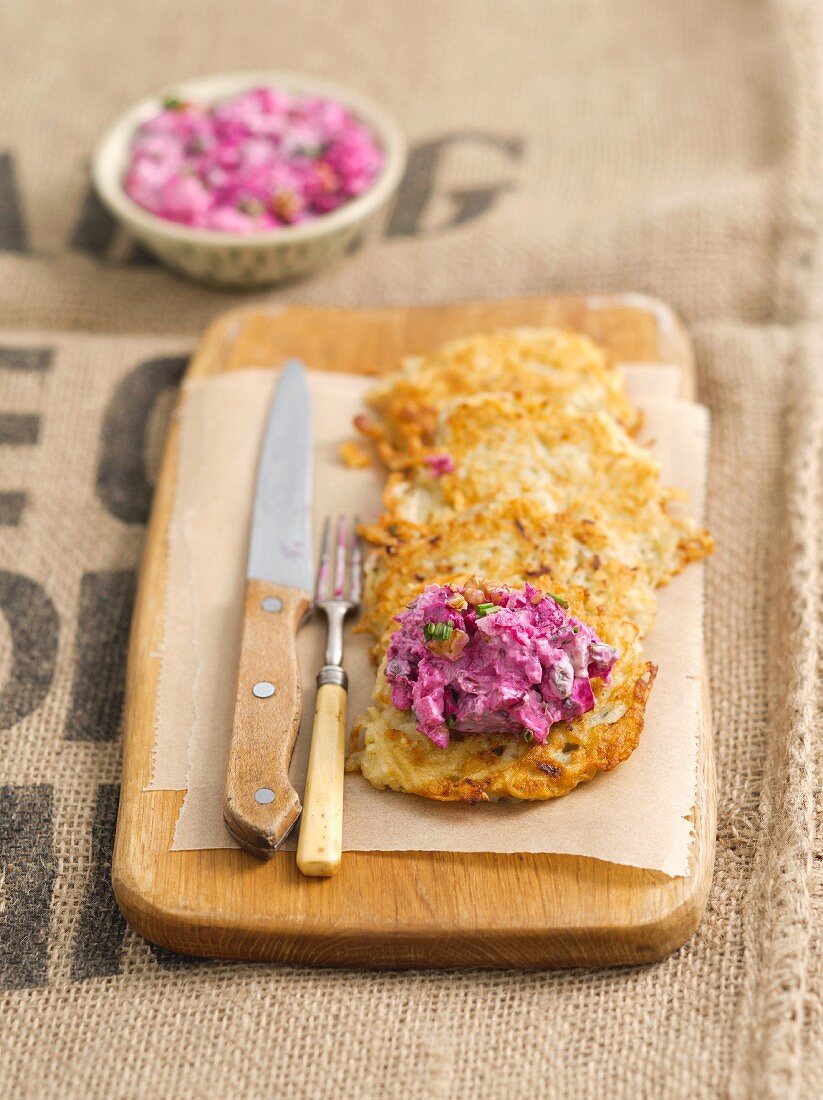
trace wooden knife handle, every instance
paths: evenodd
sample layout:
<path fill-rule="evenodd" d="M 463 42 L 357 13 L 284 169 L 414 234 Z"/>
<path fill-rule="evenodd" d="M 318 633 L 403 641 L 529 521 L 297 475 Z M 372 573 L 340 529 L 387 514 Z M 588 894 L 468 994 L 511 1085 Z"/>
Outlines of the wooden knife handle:
<path fill-rule="evenodd" d="M 223 806 L 225 825 L 240 845 L 260 858 L 270 858 L 295 824 L 301 812 L 300 800 L 289 779 L 288 771 L 300 723 L 302 696 L 296 644 L 297 631 L 310 602 L 308 594 L 261 580 L 247 581 L 244 620 L 237 679 L 237 688 Z"/>
<path fill-rule="evenodd" d="M 341 863 L 346 711 L 347 694 L 345 687 L 334 683 L 325 683 L 318 687 L 304 801 L 297 852 L 297 866 L 304 875 L 315 877 L 328 877 L 335 874 Z"/>

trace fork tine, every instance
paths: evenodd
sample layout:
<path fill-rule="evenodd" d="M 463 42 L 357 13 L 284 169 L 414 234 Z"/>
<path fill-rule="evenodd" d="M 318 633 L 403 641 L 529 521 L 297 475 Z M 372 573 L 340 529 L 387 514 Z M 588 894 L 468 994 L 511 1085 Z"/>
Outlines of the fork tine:
<path fill-rule="evenodd" d="M 338 599 L 343 598 L 345 591 L 346 549 L 346 524 L 345 517 L 341 514 L 338 519 L 337 540 L 335 555 L 334 598 Z"/>
<path fill-rule="evenodd" d="M 361 599 L 362 579 L 362 545 L 360 537 L 357 531 L 360 521 L 359 517 L 355 516 L 352 534 L 352 545 L 349 582 L 350 591 L 349 598 L 354 604 L 359 604 Z"/>
<path fill-rule="evenodd" d="M 328 597 L 330 565 L 330 542 L 331 524 L 330 517 L 327 516 L 324 522 L 321 544 L 321 552 L 317 574 L 315 592 L 315 601 L 318 602 Z"/>

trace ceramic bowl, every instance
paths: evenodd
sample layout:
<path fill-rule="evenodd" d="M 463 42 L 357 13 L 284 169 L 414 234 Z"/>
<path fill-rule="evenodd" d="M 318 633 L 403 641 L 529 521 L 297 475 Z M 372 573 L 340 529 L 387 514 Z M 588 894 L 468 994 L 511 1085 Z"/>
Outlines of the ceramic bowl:
<path fill-rule="evenodd" d="M 177 83 L 136 104 L 113 124 L 94 150 L 92 169 L 94 184 L 104 205 L 123 226 L 164 264 L 190 278 L 213 286 L 250 289 L 305 276 L 344 252 L 358 240 L 397 188 L 406 165 L 406 142 L 398 123 L 381 106 L 362 94 L 319 79 L 283 72 L 245 72 L 197 78 Z M 202 103 L 213 103 L 259 85 L 282 87 L 299 94 L 320 95 L 340 101 L 371 131 L 385 154 L 381 171 L 367 190 L 334 211 L 307 223 L 246 234 L 234 234 L 194 228 L 160 218 L 137 205 L 125 192 L 122 183 L 133 131 L 157 112 L 164 96 L 173 94 Z"/>

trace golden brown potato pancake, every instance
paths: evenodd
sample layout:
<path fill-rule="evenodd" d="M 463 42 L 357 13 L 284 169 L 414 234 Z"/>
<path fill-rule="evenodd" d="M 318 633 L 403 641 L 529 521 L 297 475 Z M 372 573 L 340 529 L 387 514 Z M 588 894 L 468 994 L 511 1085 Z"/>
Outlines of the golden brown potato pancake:
<path fill-rule="evenodd" d="M 609 683 L 594 680 L 595 708 L 570 722 L 555 723 L 544 744 L 529 743 L 508 733 L 463 736 L 453 733 L 446 749 L 438 747 L 416 729 L 412 712 L 400 712 L 391 704 L 382 666 L 378 674 L 373 706 L 355 723 L 349 769 L 358 770 L 377 789 L 389 788 L 440 801 L 463 802 L 495 801 L 501 798 L 544 800 L 565 794 L 600 771 L 610 770 L 629 756 L 637 746 L 643 726 L 645 705 L 657 670 L 651 663 L 644 661 L 632 625 L 611 623 L 603 616 L 586 617 L 601 638 L 621 650 Z"/>
<path fill-rule="evenodd" d="M 384 498 L 390 518 L 425 525 L 504 498 L 532 499 L 550 512 L 568 512 L 595 520 L 611 532 L 614 555 L 627 564 L 643 564 L 654 584 L 663 584 L 689 561 L 710 551 L 711 539 L 690 519 L 671 515 L 668 507 L 679 495 L 661 484 L 659 463 L 606 413 L 580 414 L 552 406 L 543 399 L 487 394 L 454 402 L 443 411 L 434 436 L 431 451 L 450 456 L 455 470 L 436 477 L 422 456 L 405 470 L 390 475 Z"/>
<path fill-rule="evenodd" d="M 608 529 L 577 513 L 552 514 L 536 500 L 524 498 L 503 500 L 443 518 L 420 527 L 384 516 L 378 524 L 364 529 L 365 537 L 378 547 L 368 561 L 362 624 L 380 638 L 390 629 L 393 618 L 429 583 L 459 583 L 471 576 L 488 576 L 516 588 L 529 580 L 539 589 L 566 593 L 572 587 L 586 588 L 589 608 L 607 609 L 613 617 L 630 620 L 645 634 L 652 626 L 657 603 L 645 565 L 623 563 L 612 549 L 616 540 Z"/>
<path fill-rule="evenodd" d="M 557 329 L 519 328 L 474 336 L 448 343 L 433 354 L 405 360 L 401 370 L 390 374 L 366 398 L 378 418 L 380 431 L 390 445 L 403 451 L 418 443 L 429 443 L 441 409 L 455 398 L 482 393 L 506 393 L 516 396 L 539 396 L 581 412 L 606 410 L 630 431 L 637 429 L 641 417 L 625 395 L 621 375 L 607 363 L 603 351 L 582 334 Z"/>

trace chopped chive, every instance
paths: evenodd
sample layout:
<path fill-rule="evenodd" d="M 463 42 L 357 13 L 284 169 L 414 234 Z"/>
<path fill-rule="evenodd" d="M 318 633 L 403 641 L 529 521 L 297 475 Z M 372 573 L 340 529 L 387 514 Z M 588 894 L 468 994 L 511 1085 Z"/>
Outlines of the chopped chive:
<path fill-rule="evenodd" d="M 496 609 L 497 605 L 491 602 L 485 602 L 477 605 L 476 608 L 476 613 L 478 617 L 485 617 L 491 610 Z"/>
<path fill-rule="evenodd" d="M 454 628 L 452 624 L 448 622 L 427 622 L 424 627 L 424 637 L 426 641 L 439 640 L 443 641 L 448 639 L 453 632 Z"/>
<path fill-rule="evenodd" d="M 531 743 L 534 739 L 534 732 L 528 729 L 524 729 L 523 734 L 523 740 L 527 743 Z"/>
<path fill-rule="evenodd" d="M 162 98 L 162 105 L 165 109 L 172 110 L 180 110 L 185 106 L 185 102 L 178 95 L 169 95 Z"/>
<path fill-rule="evenodd" d="M 456 725 L 456 719 L 454 715 L 447 716 L 446 723 L 450 730 L 454 729 Z"/>
<path fill-rule="evenodd" d="M 564 609 L 569 609 L 569 602 L 563 597 L 550 592 L 546 594 L 557 604 Z"/>

